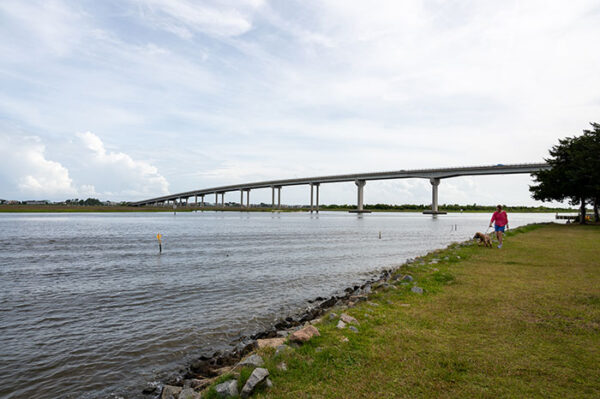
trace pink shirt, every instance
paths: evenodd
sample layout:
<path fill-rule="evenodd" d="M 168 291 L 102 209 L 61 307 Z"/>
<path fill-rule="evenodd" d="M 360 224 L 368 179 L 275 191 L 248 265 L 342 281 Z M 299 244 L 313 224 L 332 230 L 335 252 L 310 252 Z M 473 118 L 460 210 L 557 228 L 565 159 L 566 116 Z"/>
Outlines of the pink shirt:
<path fill-rule="evenodd" d="M 508 220 L 507 215 L 505 211 L 501 211 L 499 212 L 497 211 L 493 213 L 490 223 L 491 223 L 495 221 L 495 225 L 496 225 L 500 227 L 504 226 L 508 224 Z"/>

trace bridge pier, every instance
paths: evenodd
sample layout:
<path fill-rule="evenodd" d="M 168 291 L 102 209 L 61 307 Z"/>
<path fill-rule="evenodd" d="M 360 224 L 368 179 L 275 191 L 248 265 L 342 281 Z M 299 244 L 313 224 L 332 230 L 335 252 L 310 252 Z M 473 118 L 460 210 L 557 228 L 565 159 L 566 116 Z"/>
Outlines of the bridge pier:
<path fill-rule="evenodd" d="M 278 191 L 278 198 L 277 209 L 280 210 L 281 208 L 281 186 L 277 186 L 279 187 L 276 187 Z"/>
<path fill-rule="evenodd" d="M 243 201 L 244 199 L 244 191 L 242 188 L 240 191 L 240 207 L 244 207 Z"/>
<path fill-rule="evenodd" d="M 195 207 L 199 206 L 198 205 L 198 195 L 195 195 Z"/>
<path fill-rule="evenodd" d="M 367 210 L 364 209 L 364 187 L 366 184 L 366 180 L 360 180 L 356 179 L 355 183 L 357 187 L 357 209 L 348 211 L 351 213 L 371 213 L 371 211 Z"/>
<path fill-rule="evenodd" d="M 222 207 L 226 206 L 224 204 L 224 198 L 225 192 L 222 192 L 221 195 L 221 207 Z"/>
<path fill-rule="evenodd" d="M 250 189 L 247 189 L 246 192 L 246 207 L 249 208 L 250 208 Z"/>
<path fill-rule="evenodd" d="M 320 183 L 312 183 L 310 184 L 311 192 L 310 211 L 312 214 L 314 210 L 317 214 L 319 211 L 319 189 Z M 313 188 L 316 187 L 316 206 L 317 207 L 313 206 Z"/>
<path fill-rule="evenodd" d="M 430 178 L 430 182 L 432 186 L 432 208 L 433 209 L 424 211 L 423 214 L 430 214 L 434 215 L 443 214 L 447 214 L 447 212 L 438 210 L 438 187 L 440 183 L 440 178 Z"/>

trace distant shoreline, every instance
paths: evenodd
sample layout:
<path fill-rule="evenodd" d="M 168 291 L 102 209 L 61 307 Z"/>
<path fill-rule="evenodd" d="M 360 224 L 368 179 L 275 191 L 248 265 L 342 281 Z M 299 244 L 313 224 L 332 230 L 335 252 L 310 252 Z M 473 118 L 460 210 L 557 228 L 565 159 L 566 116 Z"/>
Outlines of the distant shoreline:
<path fill-rule="evenodd" d="M 273 211 L 282 212 L 309 212 L 310 208 L 306 207 L 298 208 L 284 208 L 280 210 L 276 210 L 269 207 L 259 207 L 243 208 L 232 206 L 221 207 L 207 206 L 202 207 L 194 206 L 185 206 L 177 207 L 175 211 L 172 207 L 156 207 L 110 206 L 94 205 L 90 206 L 80 205 L 22 205 L 0 205 L 0 213 L 97 213 L 158 212 L 175 212 L 212 211 L 247 212 L 269 212 Z M 562 208 L 541 208 L 543 209 L 520 207 L 506 207 L 506 211 L 514 213 L 577 213 L 577 210 Z M 428 208 L 411 209 L 391 208 L 384 208 L 364 207 L 373 212 L 415 212 L 419 213 Z M 440 207 L 440 210 L 450 213 L 486 213 L 493 212 L 494 209 L 461 210 L 451 209 Z M 347 212 L 353 208 L 347 207 L 326 207 L 319 209 L 323 211 Z"/>

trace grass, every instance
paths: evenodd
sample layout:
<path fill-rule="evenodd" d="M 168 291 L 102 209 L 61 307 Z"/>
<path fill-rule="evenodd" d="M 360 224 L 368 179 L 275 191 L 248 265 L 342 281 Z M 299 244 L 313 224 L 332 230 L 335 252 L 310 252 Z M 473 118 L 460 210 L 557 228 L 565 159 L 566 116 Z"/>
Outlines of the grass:
<path fill-rule="evenodd" d="M 275 358 L 273 350 L 261 350 L 275 387 L 256 394 L 262 398 L 516 398 L 598 398 L 600 392 L 600 226 L 550 225 L 524 227 L 508 233 L 503 250 L 455 245 L 427 256 L 424 265 L 402 268 L 402 273 L 411 274 L 416 281 L 407 285 L 395 284 L 396 289 L 377 290 L 369 300 L 345 311 L 360 320 L 359 333 L 336 329 L 337 319 L 329 320 L 327 314 L 318 326 L 322 336 Z M 409 291 L 414 283 L 426 290 L 422 296 Z M 275 366 L 285 361 L 288 371 L 281 371 Z M 428 264 L 433 257 L 441 260 L 436 264 Z"/>

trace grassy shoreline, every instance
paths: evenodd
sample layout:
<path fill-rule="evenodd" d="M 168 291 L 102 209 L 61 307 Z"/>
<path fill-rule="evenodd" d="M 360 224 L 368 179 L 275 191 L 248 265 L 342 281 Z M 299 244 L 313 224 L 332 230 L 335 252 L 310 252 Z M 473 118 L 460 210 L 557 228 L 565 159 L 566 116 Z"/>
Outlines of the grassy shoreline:
<path fill-rule="evenodd" d="M 353 307 L 332 309 L 338 315 L 344 311 L 359 320 L 358 333 L 336 327 L 337 319 L 326 314 L 316 326 L 322 334 L 302 346 L 275 356 L 273 349 L 259 349 L 275 386 L 258 392 L 256 397 L 281 398 L 484 397 L 600 397 L 600 230 L 600 226 L 588 226 L 548 224 L 521 227 L 509 233 L 503 250 L 455 244 L 443 250 L 432 252 L 417 262 L 401 267 L 400 272 L 416 279 L 410 284 L 395 282 L 392 287 L 376 289 L 367 302 L 362 302 Z M 410 291 L 414 284 L 426 290 L 422 296 Z M 286 363 L 286 372 L 277 368 L 282 362 Z M 242 370 L 241 379 L 247 378 L 249 370 Z"/>

